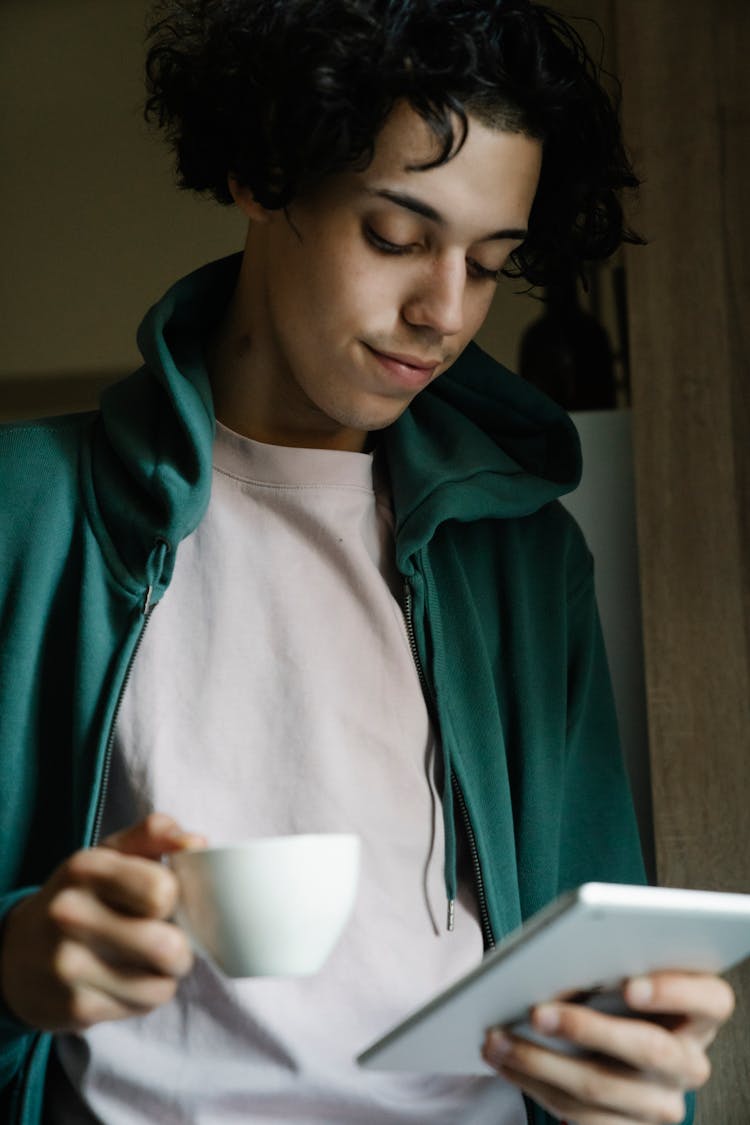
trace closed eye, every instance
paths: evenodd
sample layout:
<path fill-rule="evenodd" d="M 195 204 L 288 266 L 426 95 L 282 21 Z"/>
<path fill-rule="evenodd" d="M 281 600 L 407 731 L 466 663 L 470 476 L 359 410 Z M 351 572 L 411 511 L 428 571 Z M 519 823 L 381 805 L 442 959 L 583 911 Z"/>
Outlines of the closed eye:
<path fill-rule="evenodd" d="M 408 253 L 411 244 L 402 244 L 394 243 L 383 238 L 374 231 L 369 225 L 365 225 L 364 229 L 367 240 L 375 247 L 382 252 L 396 255 Z"/>
<path fill-rule="evenodd" d="M 413 244 L 398 244 L 385 239 L 374 231 L 369 225 L 365 225 L 364 230 L 367 239 L 379 252 L 397 256 L 409 253 Z M 470 276 L 476 279 L 490 280 L 497 284 L 502 276 L 502 269 L 493 270 L 483 266 L 479 263 L 472 259 L 467 259 L 467 265 Z"/>
<path fill-rule="evenodd" d="M 502 274 L 502 268 L 494 270 L 482 266 L 474 260 L 468 259 L 467 264 L 473 275 L 477 278 L 490 280 L 497 284 L 501 280 Z"/>

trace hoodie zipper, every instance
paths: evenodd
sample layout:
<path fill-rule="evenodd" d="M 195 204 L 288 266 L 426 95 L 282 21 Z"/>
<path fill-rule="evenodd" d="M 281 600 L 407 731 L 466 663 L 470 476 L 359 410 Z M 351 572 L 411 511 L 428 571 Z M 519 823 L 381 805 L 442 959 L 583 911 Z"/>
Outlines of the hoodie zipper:
<path fill-rule="evenodd" d="M 454 795 L 457 800 L 470 853 L 475 884 L 475 888 L 485 949 L 491 949 L 496 946 L 488 911 L 486 895 L 474 830 L 469 815 L 464 795 L 454 771 L 451 768 L 451 783 Z M 404 579 L 403 589 L 404 597 L 403 610 L 409 644 L 427 706 L 431 717 L 436 735 L 440 732 L 435 697 L 425 675 L 415 637 L 413 621 L 413 596 L 408 580 Z M 451 899 L 448 904 L 448 931 L 454 930 L 455 902 Z"/>
<path fill-rule="evenodd" d="M 453 791 L 460 810 L 469 846 L 475 883 L 476 894 L 484 940 L 485 950 L 493 949 L 496 943 L 493 934 L 487 906 L 486 896 L 474 831 L 470 819 L 464 796 L 454 772 L 452 771 L 452 777 Z"/>
<path fill-rule="evenodd" d="M 156 606 L 150 604 L 150 597 L 152 593 L 152 587 L 148 587 L 146 601 L 141 612 L 141 624 L 139 634 L 129 660 L 119 693 L 112 719 L 105 749 L 102 773 L 97 801 L 97 808 L 89 846 L 94 847 L 98 845 L 101 830 L 101 826 L 111 767 L 114 738 L 116 726 L 121 706 L 129 681 L 132 669 L 150 619 Z"/>
<path fill-rule="evenodd" d="M 161 556 L 158 566 L 158 571 L 152 582 L 147 587 L 140 615 L 141 619 L 140 630 L 130 657 L 119 692 L 106 743 L 102 773 L 97 800 L 97 807 L 89 846 L 94 846 L 98 844 L 110 772 L 115 729 L 122 702 L 130 677 L 133 665 L 152 614 L 158 603 L 152 603 L 153 590 L 161 576 L 165 556 L 170 546 L 163 540 L 156 540 L 155 549 Z M 36 1037 L 18 1077 L 17 1100 L 13 1102 L 15 1119 L 22 1122 L 26 1116 L 28 1093 L 28 1078 L 34 1059 L 43 1037 L 43 1032 Z"/>
<path fill-rule="evenodd" d="M 110 726 L 105 749 L 95 817 L 89 846 L 94 847 L 98 845 L 101 831 L 101 827 L 111 768 L 115 732 L 120 710 L 129 682 L 133 666 L 152 614 L 158 603 L 152 603 L 153 590 L 161 575 L 164 556 L 169 548 L 165 541 L 158 539 L 154 549 L 162 552 L 161 564 L 157 575 L 147 587 L 140 615 L 140 630 L 128 662 L 118 695 Z"/>

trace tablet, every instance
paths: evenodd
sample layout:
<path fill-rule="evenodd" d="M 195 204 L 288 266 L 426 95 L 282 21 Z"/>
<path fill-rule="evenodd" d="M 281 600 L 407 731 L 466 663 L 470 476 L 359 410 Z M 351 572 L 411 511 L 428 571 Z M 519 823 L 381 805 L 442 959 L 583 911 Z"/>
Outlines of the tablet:
<path fill-rule="evenodd" d="M 634 1013 L 625 1007 L 618 988 L 625 978 L 660 969 L 723 972 L 750 955 L 750 895 L 589 882 L 555 900 L 485 955 L 480 965 L 382 1036 L 359 1055 L 356 1061 L 365 1068 L 429 1073 L 484 1074 L 492 1072 L 480 1054 L 488 1027 L 513 1024 L 515 1031 L 546 1042 L 525 1024 L 530 1007 L 564 993 L 606 1011 Z M 545 1040 L 559 1049 L 561 1041 Z"/>

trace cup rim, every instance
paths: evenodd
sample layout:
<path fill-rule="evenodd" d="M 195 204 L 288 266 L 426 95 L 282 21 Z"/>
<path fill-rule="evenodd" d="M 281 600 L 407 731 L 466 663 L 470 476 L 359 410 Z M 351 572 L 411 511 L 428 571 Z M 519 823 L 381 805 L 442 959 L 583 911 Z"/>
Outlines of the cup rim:
<path fill-rule="evenodd" d="M 346 840 L 361 845 L 361 835 L 351 832 L 312 832 L 285 835 L 250 837 L 238 842 L 219 844 L 213 844 L 202 847 L 188 847 L 167 853 L 170 860 L 189 855 L 209 855 L 224 852 L 243 852 L 258 848 L 271 849 L 276 846 L 293 842 L 302 843 L 309 845 L 311 841 L 332 840 L 342 841 Z"/>

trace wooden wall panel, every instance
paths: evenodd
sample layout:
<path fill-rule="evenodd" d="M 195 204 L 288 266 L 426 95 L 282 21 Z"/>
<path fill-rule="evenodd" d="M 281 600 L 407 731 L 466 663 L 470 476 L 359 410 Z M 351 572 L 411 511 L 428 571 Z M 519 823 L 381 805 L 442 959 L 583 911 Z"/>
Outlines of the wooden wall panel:
<path fill-rule="evenodd" d="M 617 0 L 618 59 L 625 86 L 625 129 L 645 183 L 634 220 L 651 244 L 627 253 L 638 514 L 657 871 L 662 884 L 750 891 L 750 492 L 750 433 L 748 308 L 750 304 L 750 246 L 748 137 L 750 10 L 745 0 Z M 737 1015 L 713 1048 L 714 1078 L 699 1099 L 699 1125 L 746 1125 L 750 1117 L 750 974 L 747 967 L 731 975 L 740 999 Z"/>

